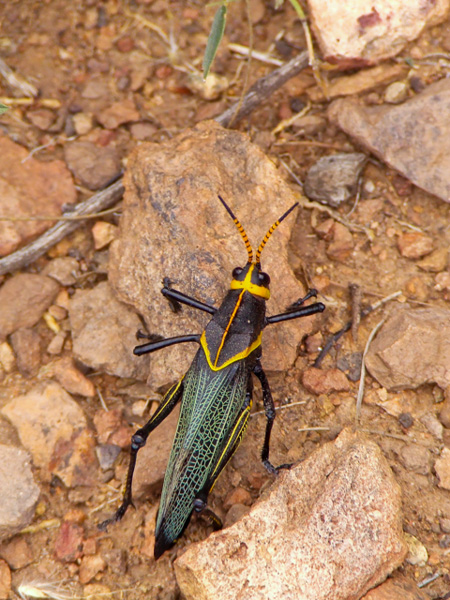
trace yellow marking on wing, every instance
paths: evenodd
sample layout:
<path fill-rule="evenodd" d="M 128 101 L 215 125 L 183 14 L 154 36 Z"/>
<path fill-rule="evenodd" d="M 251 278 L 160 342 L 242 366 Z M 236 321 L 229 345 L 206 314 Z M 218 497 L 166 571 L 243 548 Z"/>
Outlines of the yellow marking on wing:
<path fill-rule="evenodd" d="M 249 406 L 243 411 L 238 420 L 230 435 L 227 443 L 223 451 L 216 464 L 216 467 L 211 474 L 210 478 L 215 480 L 209 492 L 214 488 L 215 481 L 220 473 L 216 473 L 221 465 L 221 463 L 229 449 L 232 443 L 236 444 L 236 443 L 243 434 L 246 428 L 249 415 L 251 409 L 252 403 L 250 402 Z M 223 469 L 226 463 L 222 465 L 222 469 Z M 234 450 L 236 450 L 238 445 L 237 444 Z M 237 431 L 237 435 L 235 439 L 235 437 Z M 232 455 L 228 459 L 230 459 Z"/>

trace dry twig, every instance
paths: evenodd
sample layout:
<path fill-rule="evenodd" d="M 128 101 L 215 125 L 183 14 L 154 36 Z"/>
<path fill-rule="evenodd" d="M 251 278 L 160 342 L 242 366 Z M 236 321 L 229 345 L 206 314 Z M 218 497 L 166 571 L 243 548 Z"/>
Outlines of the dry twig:
<path fill-rule="evenodd" d="M 79 227 L 81 222 L 76 220 L 60 221 L 38 238 L 26 246 L 8 256 L 0 259 L 0 275 L 7 273 L 25 266 L 31 263 L 42 255 L 59 241 Z M 118 201 L 122 196 L 124 190 L 122 180 L 118 180 L 107 188 L 95 194 L 87 200 L 78 204 L 69 216 L 87 215 L 109 207 Z"/>

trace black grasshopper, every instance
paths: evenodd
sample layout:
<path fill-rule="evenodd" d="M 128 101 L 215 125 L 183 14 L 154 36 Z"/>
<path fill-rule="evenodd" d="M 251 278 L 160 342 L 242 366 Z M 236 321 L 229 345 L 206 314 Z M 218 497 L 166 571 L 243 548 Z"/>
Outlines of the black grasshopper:
<path fill-rule="evenodd" d="M 248 261 L 245 267 L 238 267 L 233 270 L 230 288 L 219 308 L 208 305 L 171 288 L 166 279 L 162 292 L 175 307 L 182 303 L 211 314 L 212 318 L 201 335 L 195 334 L 164 339 L 137 346 L 133 351 L 138 356 L 181 342 L 198 342 L 200 347 L 188 371 L 166 394 L 154 415 L 132 438 L 130 462 L 123 501 L 113 518 L 101 524 L 103 529 L 111 522 L 120 520 L 131 503 L 132 480 L 138 451 L 144 446 L 149 435 L 181 400 L 181 411 L 164 481 L 156 525 L 154 555 L 156 559 L 176 542 L 185 529 L 194 511 L 208 513 L 215 529 L 221 529 L 222 522 L 207 506 L 207 498 L 217 478 L 235 451 L 245 431 L 252 404 L 253 374 L 261 383 L 267 423 L 261 457 L 268 471 L 275 474 L 282 467 L 274 467 L 269 460 L 269 440 L 275 416 L 274 404 L 268 381 L 260 362 L 262 331 L 267 325 L 310 315 L 324 311 L 324 305 L 318 302 L 303 307 L 304 301 L 317 294 L 314 289 L 283 313 L 266 317 L 266 302 L 269 298 L 269 276 L 261 270 L 260 259 L 262 250 L 275 229 L 297 205 L 296 203 L 278 219 L 267 232 L 253 257 L 253 251 L 242 226 L 223 199 L 218 197 L 236 225 L 247 249 Z"/>

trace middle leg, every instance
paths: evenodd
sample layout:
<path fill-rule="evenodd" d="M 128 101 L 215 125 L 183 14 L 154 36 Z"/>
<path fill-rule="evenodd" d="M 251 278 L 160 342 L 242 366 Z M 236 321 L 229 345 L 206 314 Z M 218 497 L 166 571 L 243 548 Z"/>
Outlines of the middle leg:
<path fill-rule="evenodd" d="M 261 457 L 263 464 L 270 473 L 277 474 L 280 469 L 290 468 L 292 464 L 283 464 L 276 467 L 269 461 L 270 438 L 274 420 L 276 415 L 274 402 L 267 377 L 262 367 L 259 358 L 253 370 L 253 372 L 260 382 L 262 387 L 264 407 L 267 421 L 265 435 Z"/>

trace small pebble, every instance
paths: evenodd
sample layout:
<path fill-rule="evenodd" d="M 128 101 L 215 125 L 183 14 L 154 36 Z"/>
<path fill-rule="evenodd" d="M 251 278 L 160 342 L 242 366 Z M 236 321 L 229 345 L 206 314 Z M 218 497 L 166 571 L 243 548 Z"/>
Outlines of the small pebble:
<path fill-rule="evenodd" d="M 439 458 L 435 461 L 435 471 L 438 476 L 439 480 L 438 486 L 446 490 L 450 490 L 450 448 L 444 447 Z"/>
<path fill-rule="evenodd" d="M 443 426 L 441 422 L 437 418 L 435 415 L 429 412 L 423 415 L 419 420 L 424 424 L 428 431 L 430 433 L 439 440 L 443 440 Z"/>
<path fill-rule="evenodd" d="M 67 316 L 68 313 L 66 309 L 61 306 L 54 304 L 49 307 L 48 311 L 51 316 L 56 320 L 59 321 L 64 320 Z"/>
<path fill-rule="evenodd" d="M 40 366 L 41 358 L 41 351 L 40 347 L 41 341 L 40 335 L 32 329 L 26 328 L 20 328 L 11 335 L 11 341 L 16 357 L 18 369 L 24 377 L 30 377 L 37 374 Z"/>
<path fill-rule="evenodd" d="M 335 368 L 324 370 L 311 367 L 304 371 L 302 381 L 305 388 L 316 395 L 329 393 L 333 391 L 347 391 L 351 388 L 349 381 L 343 372 Z"/>
<path fill-rule="evenodd" d="M 63 521 L 54 544 L 54 551 L 57 559 L 62 562 L 73 562 L 79 558 L 81 558 L 81 550 L 84 536 L 83 529 L 80 525 L 67 521 Z"/>
<path fill-rule="evenodd" d="M 132 37 L 128 36 L 124 36 L 117 41 L 117 47 L 119 51 L 123 53 L 127 53 L 134 49 L 134 41 Z"/>
<path fill-rule="evenodd" d="M 414 259 L 418 259 L 432 252 L 433 248 L 433 240 L 431 237 L 419 232 L 409 232 L 401 235 L 398 239 L 398 245 L 401 255 L 406 258 Z"/>
<path fill-rule="evenodd" d="M 103 221 L 97 221 L 92 228 L 92 233 L 94 240 L 94 245 L 96 251 L 105 247 L 114 240 L 117 235 L 118 227 L 110 223 Z"/>
<path fill-rule="evenodd" d="M 438 291 L 446 291 L 450 290 L 450 273 L 448 272 L 441 272 L 443 273 L 438 273 L 435 278 L 435 284 L 434 289 Z"/>
<path fill-rule="evenodd" d="M 374 193 L 376 188 L 376 187 L 373 181 L 369 179 L 364 182 L 363 187 L 365 193 L 369 194 L 369 195 Z"/>
<path fill-rule="evenodd" d="M 232 525 L 238 521 L 250 511 L 250 507 L 242 504 L 235 504 L 231 506 L 226 515 L 224 521 L 224 527 L 228 527 Z"/>
<path fill-rule="evenodd" d="M 221 95 L 224 92 L 229 88 L 229 83 L 226 77 L 214 73 L 210 73 L 205 81 L 201 75 L 191 75 L 187 82 L 187 86 L 191 91 L 199 96 L 204 100 L 211 101 L 218 99 Z"/>
<path fill-rule="evenodd" d="M 100 466 L 103 471 L 107 471 L 113 467 L 116 460 L 120 453 L 121 449 L 119 446 L 112 444 L 101 444 L 96 446 L 95 450 Z"/>
<path fill-rule="evenodd" d="M 75 131 L 78 135 L 85 135 L 91 131 L 93 127 L 93 116 L 88 113 L 80 112 L 73 115 L 72 120 Z"/>
<path fill-rule="evenodd" d="M 106 563 L 100 555 L 89 555 L 83 557 L 81 561 L 79 572 L 79 579 L 81 584 L 85 584 L 90 582 L 95 576 L 106 568 Z"/>
<path fill-rule="evenodd" d="M 409 87 L 407 83 L 398 81 L 391 84 L 387 87 L 384 93 L 384 101 L 391 104 L 399 104 L 407 99 L 408 95 Z"/>
<path fill-rule="evenodd" d="M 410 413 L 401 413 L 398 418 L 399 424 L 406 429 L 408 429 L 413 425 L 414 421 L 414 420 Z"/>
<path fill-rule="evenodd" d="M 53 338 L 48 345 L 46 350 L 48 354 L 54 355 L 58 355 L 62 352 L 67 334 L 63 331 L 59 331 Z"/>
<path fill-rule="evenodd" d="M 441 518 L 439 524 L 440 522 L 440 527 L 442 531 L 443 532 L 449 534 L 450 532 L 450 518 Z"/>
<path fill-rule="evenodd" d="M 3 369 L 6 373 L 10 373 L 14 369 L 15 363 L 15 358 L 14 353 L 10 345 L 6 341 L 0 344 L 0 364 Z"/>
<path fill-rule="evenodd" d="M 408 554 L 405 560 L 410 564 L 414 566 L 424 566 L 427 562 L 428 558 L 428 554 L 427 550 L 423 544 L 414 536 L 408 533 L 404 534 L 408 549 Z"/>
<path fill-rule="evenodd" d="M 6 600 L 11 597 L 10 592 L 11 594 L 11 573 L 10 569 L 8 565 L 4 560 L 0 559 L 0 600 Z"/>

